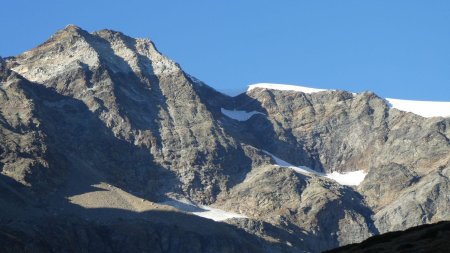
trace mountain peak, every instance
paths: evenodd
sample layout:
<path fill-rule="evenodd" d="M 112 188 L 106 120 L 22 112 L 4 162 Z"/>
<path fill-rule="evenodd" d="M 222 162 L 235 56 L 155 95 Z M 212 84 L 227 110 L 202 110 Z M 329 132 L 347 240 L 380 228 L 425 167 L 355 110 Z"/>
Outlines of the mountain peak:
<path fill-rule="evenodd" d="M 121 32 L 109 29 L 102 29 L 92 33 L 92 35 L 98 36 L 108 40 L 114 40 L 119 39 L 132 40 L 134 39 L 126 35 Z"/>
<path fill-rule="evenodd" d="M 106 29 L 102 29 L 94 32 L 95 33 L 104 33 L 119 34 L 123 34 L 122 32 L 111 29 L 110 29 L 104 28 Z"/>
<path fill-rule="evenodd" d="M 73 24 L 69 24 L 62 30 L 82 30 L 81 28 Z"/>
<path fill-rule="evenodd" d="M 84 30 L 76 25 L 70 24 L 59 30 L 52 35 L 51 38 L 52 39 L 56 38 L 57 39 L 61 37 L 59 36 L 66 35 L 76 35 L 81 36 L 89 34 L 89 32 Z"/>
<path fill-rule="evenodd" d="M 114 30 L 105 29 L 90 33 L 75 25 L 69 25 L 64 28 L 56 32 L 49 40 L 35 48 L 24 53 L 16 57 L 12 60 L 15 64 L 15 71 L 35 82 L 45 82 L 65 72 L 87 67 L 94 69 L 101 67 L 105 67 L 114 73 L 122 73 L 126 74 L 131 72 L 144 74 L 150 76 L 164 74 L 177 73 L 181 71 L 180 67 L 175 63 L 160 53 L 149 39 L 136 39 Z"/>

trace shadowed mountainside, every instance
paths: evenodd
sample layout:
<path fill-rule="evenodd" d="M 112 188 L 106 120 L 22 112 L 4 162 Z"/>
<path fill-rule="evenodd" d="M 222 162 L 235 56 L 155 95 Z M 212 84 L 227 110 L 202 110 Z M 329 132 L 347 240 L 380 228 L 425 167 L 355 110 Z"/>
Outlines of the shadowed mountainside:
<path fill-rule="evenodd" d="M 440 222 L 436 224 L 426 225 L 415 227 L 402 231 L 392 232 L 372 237 L 362 242 L 363 243 L 349 245 L 326 252 L 331 253 L 337 253 L 352 252 L 356 253 L 361 252 L 378 252 L 382 253 L 395 252 L 447 252 L 450 247 L 450 241 L 448 240 L 450 236 L 450 222 Z"/>

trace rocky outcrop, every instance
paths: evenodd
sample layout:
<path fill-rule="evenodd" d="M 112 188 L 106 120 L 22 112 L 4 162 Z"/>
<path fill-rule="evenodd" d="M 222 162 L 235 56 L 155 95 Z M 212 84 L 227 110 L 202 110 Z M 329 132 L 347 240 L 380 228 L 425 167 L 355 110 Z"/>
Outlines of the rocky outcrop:
<path fill-rule="evenodd" d="M 375 168 L 392 163 L 396 163 L 423 175 L 449 162 L 449 127 L 450 122 L 448 118 L 424 118 L 415 114 L 402 112 L 395 109 L 390 109 L 386 101 L 370 92 L 355 94 L 342 91 L 326 91 L 309 94 L 301 92 L 294 92 L 255 88 L 237 98 L 234 107 L 240 110 L 251 111 L 255 110 L 264 113 L 266 117 L 259 115 L 248 121 L 243 123 L 247 130 L 246 135 L 258 146 L 293 164 L 306 165 L 318 171 L 350 171 L 360 169 L 367 171 L 371 168 Z"/>
<path fill-rule="evenodd" d="M 393 231 L 402 230 L 409 227 L 438 222 L 444 220 L 449 220 L 450 214 L 448 193 L 450 189 L 450 167 L 438 169 L 439 170 L 421 178 L 416 184 L 401 191 L 396 199 L 376 213 L 374 217 L 376 226 L 383 233 Z"/>
<path fill-rule="evenodd" d="M 61 171 L 57 168 L 63 166 L 63 160 L 57 161 L 48 149 L 48 139 L 43 130 L 42 123 L 38 116 L 39 110 L 36 98 L 32 92 L 28 82 L 18 75 L 6 68 L 5 64 L 1 62 L 0 69 L 0 80 L 1 80 L 0 93 L 0 163 L 2 174 L 7 176 L 24 185 L 29 186 L 34 185 L 36 189 L 42 189 L 51 187 L 58 183 L 61 179 Z"/>
<path fill-rule="evenodd" d="M 419 179 L 417 173 L 401 165 L 393 163 L 370 169 L 365 179 L 357 189 L 366 197 L 367 201 L 370 201 L 370 205 L 377 211 L 377 207 L 383 207 L 396 200 L 400 192 L 416 183 Z M 388 180 L 396 183 L 386 183 L 386 180 Z"/>
<path fill-rule="evenodd" d="M 299 174 L 290 169 L 268 166 L 254 169 L 243 182 L 232 189 L 230 193 L 219 198 L 217 205 L 246 214 L 250 216 L 287 229 L 295 227 L 300 228 L 304 231 L 297 238 L 307 237 L 303 243 L 314 252 L 318 252 L 345 244 L 361 241 L 377 232 L 371 219 L 371 210 L 366 207 L 362 196 L 351 189 L 320 177 Z M 323 243 L 316 244 L 317 240 Z"/>

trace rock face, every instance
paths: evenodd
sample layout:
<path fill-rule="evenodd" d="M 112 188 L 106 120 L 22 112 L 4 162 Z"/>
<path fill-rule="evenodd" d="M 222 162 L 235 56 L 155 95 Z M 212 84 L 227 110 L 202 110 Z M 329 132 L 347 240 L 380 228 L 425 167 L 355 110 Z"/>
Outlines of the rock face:
<path fill-rule="evenodd" d="M 37 47 L 18 56 L 0 59 L 0 203 L 3 209 L 0 218 L 2 244 L 24 252 L 44 241 L 41 251 L 55 250 L 65 244 L 72 251 L 131 251 L 148 250 L 158 252 L 288 252 L 295 251 L 318 252 L 351 243 L 359 242 L 375 234 L 404 229 L 413 226 L 450 219 L 449 179 L 450 175 L 450 118 L 425 118 L 390 108 L 386 101 L 370 92 L 355 94 L 343 91 L 323 91 L 311 94 L 260 88 L 254 88 L 236 97 L 223 95 L 183 71 L 180 66 L 161 54 L 150 40 L 131 38 L 119 32 L 106 30 L 90 33 L 75 26 L 68 26 Z M 180 214 L 177 210 L 161 203 L 168 197 L 187 200 L 243 215 L 248 218 L 227 219 L 228 225 Z M 343 186 L 319 173 L 360 171 L 368 174 L 359 186 Z M 276 160 L 270 154 L 298 166 L 307 166 L 318 173 L 313 174 L 275 165 Z M 255 112 L 248 120 L 235 120 L 222 113 L 222 109 Z M 52 233 L 31 242 L 38 232 L 26 228 L 26 221 L 31 219 L 39 232 L 68 230 L 67 234 Z M 182 228 L 165 220 L 178 215 L 195 220 L 183 222 Z M 43 221 L 55 217 L 74 217 L 71 221 L 55 220 L 55 225 L 47 225 Z M 217 241 L 224 233 L 229 234 L 227 244 Z M 197 226 L 204 226 L 211 234 L 194 231 Z M 148 219 L 152 221 L 135 228 L 134 223 Z M 192 240 L 173 239 L 187 233 Z M 72 243 L 81 240 L 80 249 Z M 117 227 L 127 232 L 117 232 Z"/>
<path fill-rule="evenodd" d="M 38 47 L 10 60 L 11 69 L 31 81 L 44 85 L 63 97 L 83 104 L 86 113 L 90 114 L 117 139 L 135 147 L 143 149 L 152 162 L 174 173 L 181 182 L 166 184 L 170 186 L 179 187 L 179 191 L 198 201 L 205 202 L 213 202 L 216 194 L 234 183 L 232 179 L 241 177 L 253 162 L 245 154 L 244 149 L 232 138 L 226 135 L 224 131 L 212 117 L 211 113 L 201 101 L 195 91 L 194 84 L 176 64 L 160 54 L 149 40 L 133 39 L 117 32 L 105 30 L 91 34 L 75 26 L 69 26 L 54 35 L 51 39 Z M 121 174 L 141 174 L 136 176 L 144 180 L 151 169 L 129 168 L 139 171 L 128 173 L 122 170 Z M 148 161 L 141 166 L 151 166 Z M 123 175 L 119 175 L 120 180 L 124 180 Z M 61 103 L 55 106 L 62 107 Z"/>
<path fill-rule="evenodd" d="M 257 168 L 255 173 L 250 173 L 245 181 L 233 188 L 229 194 L 221 196 L 217 204 L 226 208 L 247 214 L 254 218 L 274 224 L 287 230 L 294 228 L 303 230 L 296 232 L 298 240 L 303 240 L 298 244 L 302 244 L 312 251 L 320 251 L 326 248 L 332 248 L 336 245 L 358 242 L 376 233 L 371 220 L 371 210 L 365 206 L 362 196 L 349 188 L 319 177 L 310 177 L 299 174 L 287 168 L 275 168 L 269 166 Z M 319 246 L 316 241 L 322 242 Z"/>
<path fill-rule="evenodd" d="M 309 94 L 256 88 L 239 97 L 236 107 L 240 110 L 254 110 L 266 113 L 266 118 L 259 115 L 245 124 L 257 146 L 264 148 L 281 158 L 294 164 L 306 165 L 319 171 L 346 171 L 358 169 L 370 170 L 390 163 L 396 163 L 414 170 L 423 175 L 438 167 L 447 165 L 450 159 L 448 139 L 449 131 L 449 119 L 437 118 L 428 119 L 409 113 L 401 112 L 395 109 L 390 109 L 385 100 L 369 92 L 354 95 L 350 93 L 341 91 L 327 91 Z"/>
<path fill-rule="evenodd" d="M 400 192 L 396 200 L 385 206 L 375 214 L 376 225 L 381 232 L 401 230 L 407 227 L 436 222 L 449 219 L 450 212 L 449 208 L 449 182 L 450 170 L 448 167 L 434 172 L 429 175 L 425 176 L 416 184 Z"/>

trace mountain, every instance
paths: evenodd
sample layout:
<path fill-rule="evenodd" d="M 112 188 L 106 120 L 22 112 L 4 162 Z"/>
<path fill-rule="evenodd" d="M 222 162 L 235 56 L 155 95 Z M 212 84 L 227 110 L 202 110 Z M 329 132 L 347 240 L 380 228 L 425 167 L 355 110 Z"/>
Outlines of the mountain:
<path fill-rule="evenodd" d="M 150 40 L 131 38 L 119 32 L 104 30 L 90 33 L 70 24 L 33 50 L 1 60 L 0 79 L 0 201 L 3 208 L 0 214 L 0 242 L 16 252 L 26 252 L 38 245 L 39 252 L 56 251 L 81 251 L 134 252 L 138 250 L 161 252 L 317 252 L 361 241 L 373 235 L 450 219 L 448 192 L 450 172 L 450 117 L 426 117 L 394 108 L 399 105 L 369 92 L 354 94 L 346 91 L 309 89 L 300 87 L 273 85 L 253 85 L 244 93 L 234 97 L 220 93 L 183 71 L 180 66 L 160 53 Z M 448 103 L 439 103 L 446 113 Z"/>

